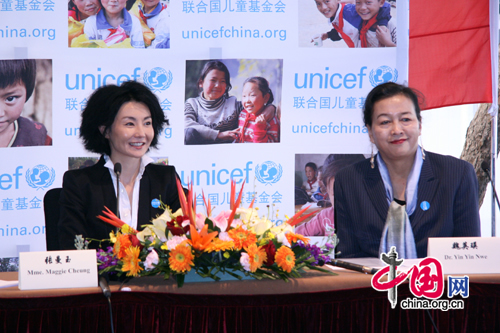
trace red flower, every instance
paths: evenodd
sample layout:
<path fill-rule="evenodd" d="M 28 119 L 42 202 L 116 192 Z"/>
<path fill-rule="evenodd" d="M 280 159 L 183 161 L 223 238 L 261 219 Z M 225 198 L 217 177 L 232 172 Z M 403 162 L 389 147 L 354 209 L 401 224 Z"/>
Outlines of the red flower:
<path fill-rule="evenodd" d="M 143 246 L 140 242 L 136 235 L 129 235 L 130 243 L 131 241 L 132 246 L 137 247 L 139 247 L 142 251 Z"/>
<path fill-rule="evenodd" d="M 188 216 L 179 216 L 174 219 L 168 222 L 167 223 L 167 229 L 173 234 L 171 235 L 178 236 L 185 235 L 189 229 L 189 222 L 186 226 L 182 227 L 182 223 L 186 220 L 189 220 Z"/>
<path fill-rule="evenodd" d="M 263 263 L 267 266 L 271 266 L 273 265 L 275 261 L 275 257 L 276 249 L 274 244 L 271 240 L 270 242 L 261 248 L 265 249 L 267 256 L 267 260 Z"/>

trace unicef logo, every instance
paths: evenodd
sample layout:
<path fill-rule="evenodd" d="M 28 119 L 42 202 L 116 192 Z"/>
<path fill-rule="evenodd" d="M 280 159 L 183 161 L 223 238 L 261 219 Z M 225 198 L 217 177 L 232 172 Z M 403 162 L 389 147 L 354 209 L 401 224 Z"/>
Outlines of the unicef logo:
<path fill-rule="evenodd" d="M 387 66 L 382 66 L 372 71 L 371 70 L 369 78 L 372 85 L 374 87 L 380 84 L 388 82 L 396 82 L 398 77 L 398 73 L 397 69 L 392 69 L 391 67 Z"/>
<path fill-rule="evenodd" d="M 159 67 L 154 68 L 145 72 L 143 78 L 145 85 L 149 87 L 153 92 L 158 92 L 168 89 L 172 82 L 172 72 Z"/>
<path fill-rule="evenodd" d="M 282 175 L 282 168 L 280 164 L 277 164 L 271 161 L 267 161 L 255 167 L 255 174 L 258 181 L 267 185 L 269 184 L 273 184 L 279 181 Z"/>
<path fill-rule="evenodd" d="M 55 177 L 55 172 L 53 168 L 49 168 L 44 165 L 37 165 L 32 168 L 27 170 L 26 175 L 26 180 L 29 186 L 38 189 L 44 189 L 48 187 L 53 184 Z"/>

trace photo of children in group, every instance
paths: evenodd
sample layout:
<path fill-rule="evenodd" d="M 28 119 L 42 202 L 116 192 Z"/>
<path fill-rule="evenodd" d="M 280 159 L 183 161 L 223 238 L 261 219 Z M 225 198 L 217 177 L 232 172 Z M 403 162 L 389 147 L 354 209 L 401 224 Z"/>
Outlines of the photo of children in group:
<path fill-rule="evenodd" d="M 297 233 L 307 236 L 323 236 L 327 235 L 334 230 L 334 202 L 333 189 L 336 173 L 342 169 L 352 164 L 356 163 L 365 159 L 365 156 L 361 154 L 295 154 L 295 211 L 309 206 L 308 212 L 317 211 L 317 215 L 305 221 L 296 228 Z"/>
<path fill-rule="evenodd" d="M 68 0 L 68 47 L 95 48 L 158 48 L 165 49 L 170 48 L 170 18 L 169 11 L 170 0 Z"/>
<path fill-rule="evenodd" d="M 397 43 L 396 14 L 396 0 L 308 0 L 299 2 L 299 47 L 306 47 L 362 48 L 373 47 L 395 47 Z"/>
<path fill-rule="evenodd" d="M 223 60 L 200 60 L 186 61 L 186 87 L 184 117 L 185 145 L 194 145 L 232 143 L 273 143 L 280 142 L 280 134 L 282 71 L 282 59 L 263 60 L 225 59 Z"/>
<path fill-rule="evenodd" d="M 8 147 L 47 146 L 52 145 L 52 60 L 19 59 L 21 60 L 0 60 L 0 148 Z"/>

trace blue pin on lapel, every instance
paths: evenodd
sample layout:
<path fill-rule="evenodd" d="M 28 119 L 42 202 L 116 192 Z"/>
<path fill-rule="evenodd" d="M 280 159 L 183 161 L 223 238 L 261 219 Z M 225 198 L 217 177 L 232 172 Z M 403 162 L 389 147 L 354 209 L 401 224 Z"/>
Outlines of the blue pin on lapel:
<path fill-rule="evenodd" d="M 160 201 L 157 199 L 153 199 L 151 202 L 151 206 L 154 208 L 158 208 L 160 205 Z"/>
<path fill-rule="evenodd" d="M 420 205 L 420 206 L 423 211 L 427 211 L 430 207 L 430 206 L 429 202 L 425 201 L 422 201 Z"/>

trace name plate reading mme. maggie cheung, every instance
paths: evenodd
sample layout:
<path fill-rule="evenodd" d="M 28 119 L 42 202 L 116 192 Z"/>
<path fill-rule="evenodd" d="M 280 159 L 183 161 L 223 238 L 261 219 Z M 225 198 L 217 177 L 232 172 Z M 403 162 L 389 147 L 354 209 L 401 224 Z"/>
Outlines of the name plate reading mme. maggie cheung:
<path fill-rule="evenodd" d="M 490 237 L 448 237 L 444 238 L 429 238 L 428 243 L 428 256 L 433 257 L 440 260 L 444 274 L 477 274 L 500 273 L 500 252 L 497 250 L 500 249 L 500 238 Z"/>
<path fill-rule="evenodd" d="M 58 251 L 36 252 L 21 252 L 19 258 L 19 289 L 23 290 L 44 289 L 69 288 L 98 287 L 97 277 L 98 279 L 96 254 L 96 250 L 75 250 L 73 251 Z"/>

